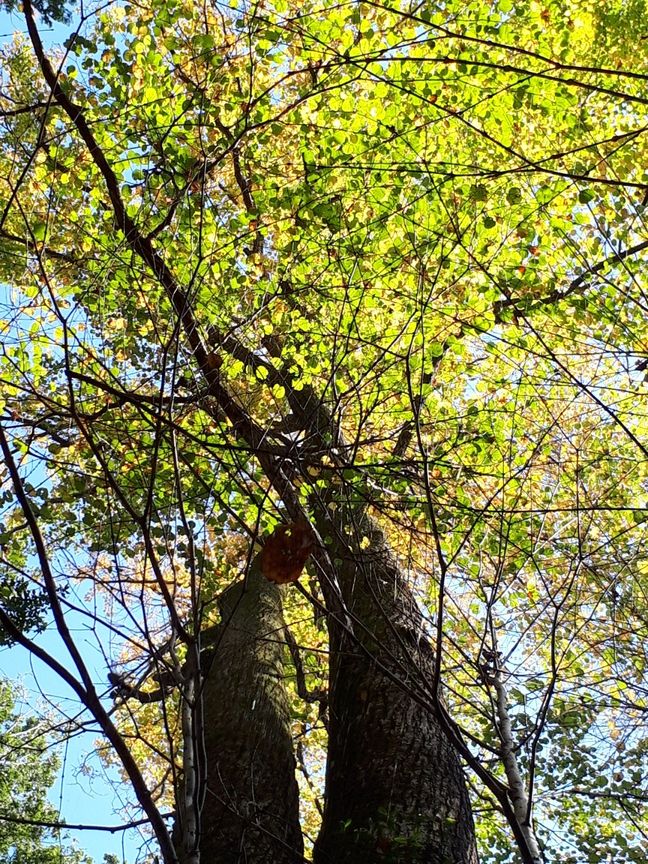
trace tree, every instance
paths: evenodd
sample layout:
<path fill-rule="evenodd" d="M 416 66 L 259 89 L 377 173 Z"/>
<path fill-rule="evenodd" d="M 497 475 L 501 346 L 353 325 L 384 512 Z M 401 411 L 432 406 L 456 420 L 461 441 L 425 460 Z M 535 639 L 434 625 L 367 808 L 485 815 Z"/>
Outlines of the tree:
<path fill-rule="evenodd" d="M 58 765 L 55 753 L 47 751 L 42 724 L 33 718 L 24 718 L 16 714 L 14 696 L 8 684 L 3 681 L 0 685 L 0 759 L 3 769 L 0 779 L 0 861 L 4 864 L 79 864 L 90 861 L 79 850 L 61 843 L 60 830 L 47 830 L 46 823 L 54 825 L 58 822 L 55 809 L 47 802 L 47 792 L 54 782 Z"/>
<path fill-rule="evenodd" d="M 7 49 L 2 94 L 2 277 L 7 283 L 1 442 L 6 474 L 2 560 L 12 580 L 34 587 L 0 606 L 4 636 L 35 654 L 68 684 L 102 736 L 105 758 L 118 760 L 167 862 L 303 860 L 303 828 L 319 822 L 313 861 L 475 862 L 478 845 L 487 860 L 642 860 L 645 745 L 638 732 L 645 709 L 645 387 L 644 286 L 647 45 L 628 36 L 644 4 L 546 4 L 270 3 L 196 6 L 179 0 L 101 9 L 83 16 L 60 53 L 44 49 L 31 0 L 24 1 L 27 36 Z M 26 627 L 44 607 L 73 665 L 48 654 Z M 79 627 L 102 648 L 106 677 L 94 681 Z M 316 759 L 325 748 L 327 757 L 322 804 Z M 300 797 L 295 782 L 295 753 L 303 776 Z M 161 810 L 173 799 L 173 829 Z M 312 806 L 300 821 L 299 798 Z"/>

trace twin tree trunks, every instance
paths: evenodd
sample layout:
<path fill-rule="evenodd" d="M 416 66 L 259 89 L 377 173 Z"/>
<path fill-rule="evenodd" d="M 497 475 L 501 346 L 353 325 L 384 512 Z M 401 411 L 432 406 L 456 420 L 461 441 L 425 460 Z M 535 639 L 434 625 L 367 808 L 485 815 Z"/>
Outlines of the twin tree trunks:
<path fill-rule="evenodd" d="M 474 864 L 476 856 L 469 803 L 459 758 L 447 741 L 433 707 L 434 659 L 417 606 L 384 539 L 357 502 L 332 510 L 314 493 L 311 505 L 318 532 L 328 543 L 314 553 L 325 559 L 320 581 L 327 611 L 330 653 L 329 706 L 329 742 L 323 823 L 314 851 L 314 864 L 359 864 L 378 861 L 441 864 Z M 222 596 L 222 619 L 209 650 L 194 658 L 200 668 L 190 672 L 185 701 L 195 714 L 188 725 L 183 711 L 184 762 L 194 770 L 185 772 L 185 790 L 180 790 L 174 835 L 175 857 L 188 864 L 209 864 L 289 864 L 304 860 L 288 703 L 283 684 L 284 656 L 281 591 L 287 590 L 263 577 L 260 566 Z M 71 98 L 45 55 L 30 0 L 24 0 L 25 21 L 38 63 L 54 102 L 66 113 L 103 178 L 118 229 L 167 294 L 190 350 L 207 384 L 210 400 L 230 423 L 234 434 L 254 452 L 261 468 L 285 506 L 296 515 L 302 505 L 290 478 L 292 457 L 277 459 L 265 450 L 266 435 L 220 381 L 219 365 L 205 346 L 191 300 L 147 235 L 141 233 L 123 200 L 116 175 L 81 108 Z M 292 389 L 289 370 L 265 364 L 268 383 L 280 383 L 305 436 L 298 460 L 312 447 L 317 465 L 327 453 L 333 466 L 344 448 L 337 424 L 309 388 Z M 238 345 L 252 369 L 262 363 L 257 353 Z M 300 545 L 299 558 L 308 548 Z"/>
<path fill-rule="evenodd" d="M 459 757 L 445 736 L 433 709 L 421 695 L 433 677 L 434 653 L 424 637 L 421 616 L 382 534 L 365 515 L 355 535 L 372 538 L 370 546 L 363 550 L 340 533 L 333 539 L 331 554 L 347 617 L 330 615 L 329 741 L 322 826 L 313 854 L 314 864 L 368 864 L 372 862 L 444 864 L 477 864 L 471 811 Z M 268 582 L 269 560 L 285 554 L 288 567 L 295 560 L 276 543 L 255 560 L 246 578 L 230 587 L 220 598 L 221 623 L 209 632 L 209 644 L 201 653 L 203 737 L 204 794 L 199 800 L 200 861 L 206 864 L 299 864 L 304 858 L 288 699 L 283 685 L 285 652 L 282 594 L 292 588 Z M 283 528 L 275 536 L 294 540 L 299 558 L 307 545 L 304 532 Z M 182 861 L 182 817 L 178 817 L 174 837 Z"/>

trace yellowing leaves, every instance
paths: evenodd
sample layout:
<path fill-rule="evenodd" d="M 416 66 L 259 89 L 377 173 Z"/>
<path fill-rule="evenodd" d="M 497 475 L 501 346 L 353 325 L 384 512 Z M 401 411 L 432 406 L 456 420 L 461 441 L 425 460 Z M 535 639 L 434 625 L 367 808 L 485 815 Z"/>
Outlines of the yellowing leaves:
<path fill-rule="evenodd" d="M 127 327 L 128 323 L 124 318 L 119 317 L 110 318 L 106 323 L 107 332 L 118 333 L 125 331 Z"/>

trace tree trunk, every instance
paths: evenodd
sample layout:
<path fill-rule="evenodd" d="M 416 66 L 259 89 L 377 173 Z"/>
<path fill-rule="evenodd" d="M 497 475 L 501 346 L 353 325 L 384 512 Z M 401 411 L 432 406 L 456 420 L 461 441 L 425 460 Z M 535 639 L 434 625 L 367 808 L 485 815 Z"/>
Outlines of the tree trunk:
<path fill-rule="evenodd" d="M 379 528 L 364 513 L 356 511 L 347 523 L 338 522 L 334 543 L 329 547 L 354 632 L 353 638 L 340 623 L 331 626 L 330 720 L 324 818 L 314 857 L 315 864 L 365 864 L 380 862 L 395 864 L 474 864 L 477 860 L 471 811 L 460 759 L 446 738 L 432 707 L 431 686 L 434 675 L 434 654 L 423 634 L 421 615 Z"/>
<path fill-rule="evenodd" d="M 225 591 L 219 600 L 222 622 L 207 632 L 201 657 L 202 677 L 203 752 L 200 761 L 205 767 L 204 801 L 197 803 L 200 814 L 200 860 L 206 864 L 295 864 L 303 862 L 303 844 L 299 820 L 298 796 L 288 703 L 283 683 L 283 664 L 284 652 L 281 589 L 262 578 L 256 561 L 248 576 Z"/>

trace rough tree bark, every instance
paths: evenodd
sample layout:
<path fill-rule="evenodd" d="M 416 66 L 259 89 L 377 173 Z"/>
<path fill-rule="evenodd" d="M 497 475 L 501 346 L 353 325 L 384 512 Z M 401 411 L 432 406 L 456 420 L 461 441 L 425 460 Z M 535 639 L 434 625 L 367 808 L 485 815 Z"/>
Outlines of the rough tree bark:
<path fill-rule="evenodd" d="M 331 627 L 330 720 L 324 818 L 314 857 L 316 864 L 386 862 L 393 864 L 474 864 L 477 860 L 471 811 L 459 756 L 442 731 L 430 695 L 434 672 L 434 654 L 424 634 L 422 617 L 381 531 L 365 513 L 348 514 L 347 524 L 337 523 L 329 549 L 337 567 L 339 582 L 354 634 L 336 622 Z"/>
<path fill-rule="evenodd" d="M 477 864 L 471 811 L 459 756 L 443 732 L 430 695 L 434 674 L 434 653 L 424 634 L 422 617 L 380 529 L 361 508 L 340 507 L 336 521 L 330 520 L 330 508 L 319 501 L 320 527 L 329 531 L 327 547 L 347 613 L 346 617 L 329 616 L 331 661 L 329 690 L 329 742 L 323 823 L 314 854 L 314 864 L 387 862 L 394 864 Z M 304 860 L 298 816 L 298 798 L 287 701 L 282 681 L 284 652 L 281 590 L 260 576 L 257 558 L 245 582 L 238 582 L 220 597 L 221 624 L 209 631 L 202 655 L 204 735 L 204 763 L 206 767 L 206 794 L 201 810 L 200 861 L 224 864 L 271 862 L 295 864 Z"/>
<path fill-rule="evenodd" d="M 268 864 L 297 864 L 304 861 L 289 709 L 284 683 L 284 652 L 281 589 L 262 578 L 255 561 L 246 578 L 227 589 L 219 599 L 221 623 L 206 632 L 201 657 L 203 731 L 199 738 L 204 776 L 202 800 L 196 802 L 200 812 L 200 860 L 206 864 Z M 182 827 L 177 823 L 175 837 L 178 848 L 182 847 Z"/>

